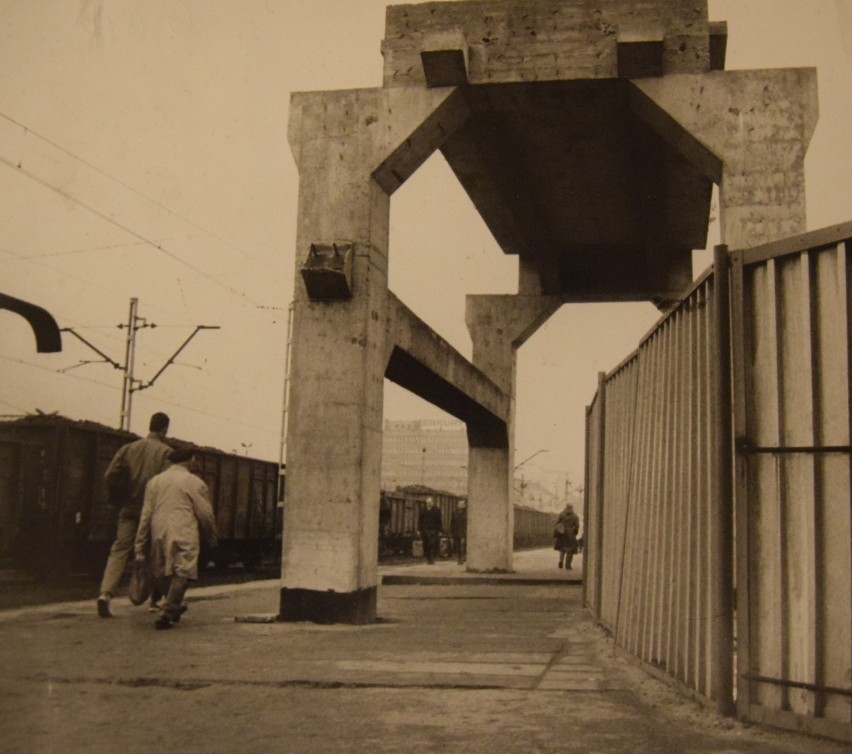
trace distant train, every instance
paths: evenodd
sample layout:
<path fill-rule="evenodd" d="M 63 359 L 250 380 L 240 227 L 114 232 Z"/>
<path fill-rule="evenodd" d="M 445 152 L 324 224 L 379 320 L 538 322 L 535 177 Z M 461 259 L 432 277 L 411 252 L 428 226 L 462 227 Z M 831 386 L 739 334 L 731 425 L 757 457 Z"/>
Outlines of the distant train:
<path fill-rule="evenodd" d="M 421 486 L 415 485 L 398 489 L 392 492 L 382 492 L 380 508 L 379 535 L 380 557 L 391 555 L 411 555 L 416 534 L 418 517 L 427 497 L 432 497 L 442 514 L 443 532 L 449 534 L 451 517 L 458 506 L 458 502 L 463 497 Z M 514 505 L 514 549 L 551 546 L 553 539 L 553 528 L 556 518 L 554 514 L 524 506 Z M 442 556 L 450 555 L 450 542 L 442 545 Z"/>
<path fill-rule="evenodd" d="M 115 533 L 115 511 L 109 503 L 103 474 L 118 448 L 139 436 L 92 422 L 76 421 L 54 415 L 37 415 L 0 423 L 0 561 L 5 567 L 18 568 L 41 574 L 55 574 L 69 569 L 93 571 L 102 568 Z M 198 475 L 207 482 L 217 519 L 221 546 L 209 556 L 221 567 L 239 559 L 249 571 L 264 558 L 278 556 L 281 546 L 282 512 L 277 503 L 278 464 L 197 446 Z M 192 444 L 170 439 L 173 444 Z"/>
<path fill-rule="evenodd" d="M 41 575 L 86 571 L 98 572 L 103 566 L 115 533 L 116 515 L 109 502 L 103 473 L 119 448 L 139 436 L 92 422 L 72 420 L 58 415 L 33 415 L 0 423 L 0 568 L 22 569 Z M 283 492 L 284 478 L 279 491 L 279 464 L 195 445 L 198 475 L 207 482 L 217 521 L 220 546 L 204 558 L 222 568 L 239 561 L 249 571 L 263 561 L 280 559 L 284 509 L 277 497 Z M 441 508 L 445 533 L 461 496 L 417 486 L 381 493 L 379 557 L 397 555 L 411 556 L 418 512 L 430 495 Z M 515 505 L 515 549 L 551 545 L 554 515 Z M 177 445 L 193 445 L 171 437 L 168 442 Z"/>

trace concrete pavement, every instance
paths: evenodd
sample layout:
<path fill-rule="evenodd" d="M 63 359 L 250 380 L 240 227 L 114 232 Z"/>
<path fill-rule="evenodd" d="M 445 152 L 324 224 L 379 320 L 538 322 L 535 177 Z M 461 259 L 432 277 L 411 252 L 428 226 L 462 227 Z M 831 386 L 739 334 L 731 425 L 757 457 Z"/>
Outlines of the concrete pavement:
<path fill-rule="evenodd" d="M 382 568 L 383 577 L 446 574 L 447 583 L 383 583 L 379 590 L 379 621 L 369 627 L 272 622 L 278 603 L 278 581 L 190 590 L 188 613 L 173 631 L 154 631 L 152 614 L 122 599 L 114 600 L 114 619 L 97 619 L 93 600 L 0 612 L 0 752 L 148 752 L 161 750 L 191 752 L 385 752 L 415 751 L 515 752 L 808 752 L 832 754 L 846 750 L 839 745 L 722 720 L 649 676 L 613 650 L 611 642 L 589 620 L 581 603 L 579 586 L 556 568 L 553 551 L 519 552 L 513 573 L 498 584 L 492 576 L 461 576 L 455 563 Z M 551 582 L 539 583 L 541 573 L 552 573 Z"/>

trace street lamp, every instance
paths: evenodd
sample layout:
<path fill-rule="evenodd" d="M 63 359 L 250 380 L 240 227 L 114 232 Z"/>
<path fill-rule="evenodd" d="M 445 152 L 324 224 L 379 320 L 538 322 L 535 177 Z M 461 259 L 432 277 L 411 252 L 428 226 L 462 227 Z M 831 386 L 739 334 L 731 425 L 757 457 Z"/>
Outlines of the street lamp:
<path fill-rule="evenodd" d="M 253 445 L 253 443 L 246 443 L 240 442 L 241 445 L 244 450 L 244 453 L 247 458 L 248 455 L 248 451 Z"/>
<path fill-rule="evenodd" d="M 513 474 L 526 463 L 536 456 L 540 454 L 548 451 L 548 449 L 540 449 L 519 463 L 514 467 Z M 521 502 L 523 503 L 525 492 L 527 486 L 523 474 L 521 476 L 520 486 Z"/>

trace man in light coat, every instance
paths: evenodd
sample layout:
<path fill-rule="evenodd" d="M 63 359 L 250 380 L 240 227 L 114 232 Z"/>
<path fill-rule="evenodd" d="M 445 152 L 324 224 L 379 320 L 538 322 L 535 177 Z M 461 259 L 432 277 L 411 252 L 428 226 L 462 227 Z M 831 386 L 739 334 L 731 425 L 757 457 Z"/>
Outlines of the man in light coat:
<path fill-rule="evenodd" d="M 217 543 L 216 523 L 206 484 L 189 470 L 195 454 L 191 448 L 177 448 L 169 454 L 170 468 L 156 476 L 148 483 L 135 543 L 136 560 L 147 559 L 154 582 L 166 596 L 162 613 L 155 623 L 156 629 L 168 629 L 178 622 L 182 613 L 186 610 L 183 601 L 189 581 L 198 579 L 198 561 L 202 537 L 212 549 Z"/>

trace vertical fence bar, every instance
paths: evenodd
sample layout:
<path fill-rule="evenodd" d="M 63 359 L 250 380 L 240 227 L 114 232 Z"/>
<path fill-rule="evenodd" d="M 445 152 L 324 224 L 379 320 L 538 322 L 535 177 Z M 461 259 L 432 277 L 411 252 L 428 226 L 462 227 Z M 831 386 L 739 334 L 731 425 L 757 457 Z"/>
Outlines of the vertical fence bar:
<path fill-rule="evenodd" d="M 596 554 L 594 575 L 595 593 L 595 618 L 600 621 L 602 606 L 602 589 L 603 553 L 604 537 L 603 533 L 604 511 L 604 469 L 606 450 L 606 435 L 605 431 L 606 413 L 606 375 L 603 371 L 598 374 L 598 433 L 596 489 L 595 494 L 596 500 L 594 528 L 595 538 L 594 546 Z"/>
<path fill-rule="evenodd" d="M 715 496 L 711 504 L 715 510 L 711 520 L 714 558 L 711 564 L 713 575 L 712 593 L 713 647 L 714 651 L 713 694 L 719 713 L 726 715 L 733 715 L 733 539 L 734 531 L 732 495 L 732 398 L 731 391 L 729 259 L 727 245 L 716 245 L 714 249 L 714 305 L 713 342 L 715 369 L 713 373 L 715 439 Z"/>
<path fill-rule="evenodd" d="M 735 457 L 734 480 L 735 487 L 734 502 L 735 506 L 736 558 L 735 576 L 736 592 L 736 647 L 737 687 L 736 702 L 738 718 L 746 718 L 751 701 L 751 683 L 748 679 L 751 669 L 751 550 L 749 545 L 752 534 L 749 523 L 748 472 L 748 455 L 741 453 Z M 738 442 L 747 438 L 748 430 L 746 407 L 746 340 L 748 336 L 743 254 L 740 250 L 731 256 L 732 347 L 734 436 Z"/>

